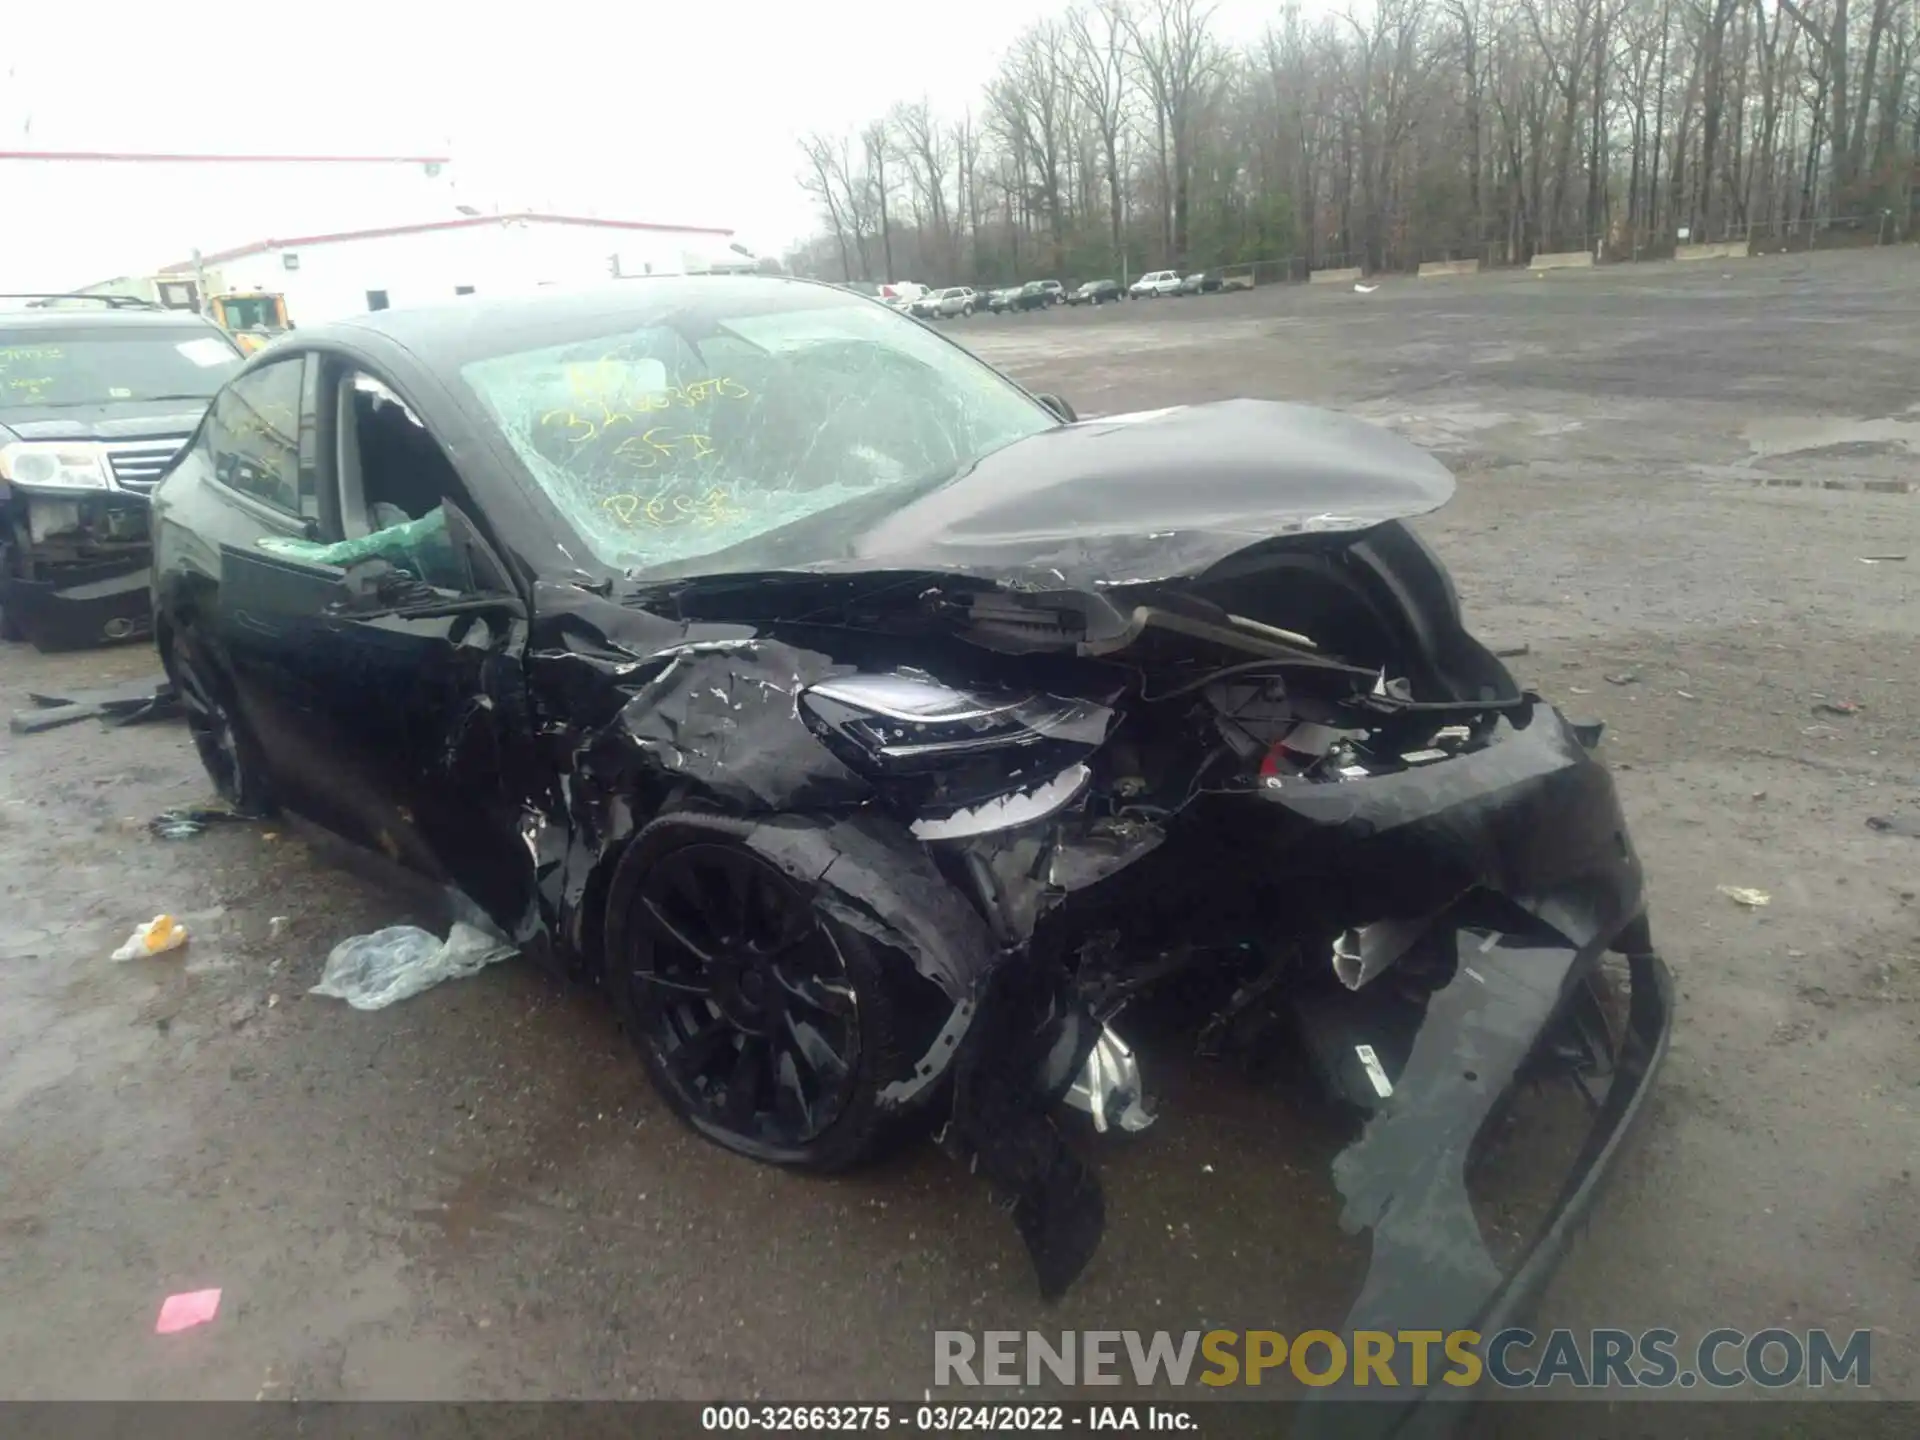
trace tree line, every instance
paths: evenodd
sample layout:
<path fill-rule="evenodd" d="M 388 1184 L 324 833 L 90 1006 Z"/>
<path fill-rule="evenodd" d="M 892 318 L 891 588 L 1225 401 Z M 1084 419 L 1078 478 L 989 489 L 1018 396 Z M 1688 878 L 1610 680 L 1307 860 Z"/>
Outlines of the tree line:
<path fill-rule="evenodd" d="M 1478 258 L 1489 265 L 1523 263 L 1537 252 L 1589 249 L 1606 258 L 1659 254 L 1679 241 L 1751 237 L 1763 244 L 1877 243 L 1914 234 L 1920 130 L 1920 0 L 1362 0 L 1313 20 L 1287 5 L 1251 44 L 1223 40 L 1208 0 L 1085 0 L 1020 32 L 975 105 L 956 116 L 907 100 L 849 133 L 803 136 L 800 181 L 817 204 L 822 233 L 787 257 L 794 269 L 835 279 L 989 283 L 1041 274 L 1077 279 L 1286 259 L 1297 272 L 1332 264 L 1406 270 L 1425 260 Z"/>

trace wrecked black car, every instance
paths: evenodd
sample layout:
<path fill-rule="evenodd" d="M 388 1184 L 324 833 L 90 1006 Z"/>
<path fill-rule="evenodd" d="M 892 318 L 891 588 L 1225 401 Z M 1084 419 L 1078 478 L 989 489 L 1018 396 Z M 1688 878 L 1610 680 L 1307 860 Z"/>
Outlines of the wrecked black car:
<path fill-rule="evenodd" d="M 8 640 L 30 640 L 40 649 L 63 649 L 144 635 L 151 620 L 148 493 L 185 443 L 218 386 L 240 365 L 242 354 L 224 331 L 199 317 L 120 296 L 0 296 L 0 630 Z"/>
<path fill-rule="evenodd" d="M 1153 1118 L 1125 1029 L 1128 1009 L 1201 994 L 1200 1043 L 1287 1046 L 1365 1125 L 1334 1171 L 1353 1229 L 1371 1228 L 1374 1263 L 1350 1324 L 1482 1324 L 1538 1282 L 1638 1107 L 1667 1037 L 1670 989 L 1645 917 L 1641 870 L 1592 731 L 1569 722 L 1466 631 L 1447 572 L 1404 521 L 1444 504 L 1454 485 L 1443 466 L 1389 433 L 1329 412 L 1246 399 L 1077 422 L 1065 402 L 1033 396 L 930 329 L 840 288 L 769 278 L 698 277 L 436 310 L 389 311 L 297 332 L 235 376 L 154 500 L 156 638 L 211 776 L 238 807 L 285 806 L 472 899 L 531 956 L 604 985 L 663 1098 L 701 1135 L 759 1161 L 830 1170 L 922 1125 L 1004 1196 L 1048 1294 L 1068 1286 L 1098 1245 L 1106 1202 L 1063 1111 L 1129 1130 Z M 1470 1148 L 1521 1080 L 1547 1074 L 1583 1088 L 1594 1119 L 1542 1236 L 1508 1276 L 1481 1244 L 1462 1179 Z"/>

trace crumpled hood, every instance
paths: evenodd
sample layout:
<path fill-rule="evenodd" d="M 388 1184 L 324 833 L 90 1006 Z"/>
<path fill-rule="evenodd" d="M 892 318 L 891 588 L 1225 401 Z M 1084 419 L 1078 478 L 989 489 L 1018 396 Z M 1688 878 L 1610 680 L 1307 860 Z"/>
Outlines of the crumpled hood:
<path fill-rule="evenodd" d="M 1434 511 L 1452 497 L 1454 477 L 1432 456 L 1384 429 L 1331 411 L 1296 404 L 1238 399 L 1088 420 L 1053 428 L 995 451 L 938 488 L 868 519 L 831 512 L 724 555 L 670 568 L 681 575 L 782 569 L 818 571 L 919 570 L 973 576 L 1024 588 L 1094 588 L 1196 574 L 1229 555 L 1276 536 L 1351 532 Z"/>
<path fill-rule="evenodd" d="M 204 415 L 207 402 L 125 400 L 70 407 L 10 406 L 0 411 L 0 444 L 10 440 L 76 440 L 105 441 L 170 438 L 191 433 Z"/>

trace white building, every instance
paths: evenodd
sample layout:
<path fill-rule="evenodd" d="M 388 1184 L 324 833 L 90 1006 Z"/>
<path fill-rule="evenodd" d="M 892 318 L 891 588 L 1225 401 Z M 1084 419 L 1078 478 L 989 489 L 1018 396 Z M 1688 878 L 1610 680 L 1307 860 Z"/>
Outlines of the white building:
<path fill-rule="evenodd" d="M 260 241 L 199 257 L 210 290 L 274 290 L 286 296 L 289 317 L 301 325 L 384 308 L 444 303 L 464 294 L 501 294 L 602 282 L 610 277 L 752 268 L 752 261 L 729 249 L 732 230 L 521 212 Z M 191 261 L 172 264 L 163 272 L 191 276 L 196 267 Z"/>
<path fill-rule="evenodd" d="M 289 318 L 298 326 L 374 310 L 451 302 L 457 295 L 522 293 L 547 285 L 569 287 L 603 282 L 610 277 L 754 269 L 754 260 L 731 248 L 732 231 L 727 229 L 522 212 L 502 215 L 472 215 L 421 223 L 261 240 L 166 266 L 160 274 L 192 280 L 198 269 L 207 292 L 268 290 L 285 296 Z M 122 287 L 124 280 L 87 287 L 98 292 Z"/>

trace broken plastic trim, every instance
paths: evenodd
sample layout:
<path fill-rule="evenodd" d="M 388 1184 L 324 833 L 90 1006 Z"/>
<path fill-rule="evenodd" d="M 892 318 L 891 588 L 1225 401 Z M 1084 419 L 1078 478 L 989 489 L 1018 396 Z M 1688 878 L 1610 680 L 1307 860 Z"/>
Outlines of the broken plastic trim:
<path fill-rule="evenodd" d="M 1085 764 L 1075 764 L 1050 780 L 1028 790 L 1011 792 L 971 807 L 963 807 L 944 817 L 922 817 L 909 826 L 914 837 L 927 841 L 957 840 L 1043 821 L 1070 805 L 1083 793 L 1091 780 L 1091 771 Z"/>
<path fill-rule="evenodd" d="M 1376 977 L 1411 949 L 1432 928 L 1437 913 L 1414 919 L 1389 919 L 1347 929 L 1336 938 L 1332 952 L 1332 964 L 1337 977 L 1350 990 L 1357 990 Z"/>
<path fill-rule="evenodd" d="M 1494 1333 L 1522 1322 L 1598 1196 L 1603 1181 L 1639 1118 L 1670 1043 L 1675 991 L 1669 967 L 1648 949 L 1643 921 L 1622 936 L 1630 978 L 1628 1014 L 1614 1077 L 1550 1217 L 1520 1264 L 1503 1278 L 1491 1267 L 1468 1203 L 1463 1175 L 1468 1146 L 1527 1047 L 1516 1048 L 1534 1018 L 1558 1012 L 1538 1007 L 1580 963 L 1572 951 L 1553 952 L 1519 942 L 1499 961 L 1480 951 L 1471 965 L 1481 979 L 1463 973 L 1433 998 L 1440 1003 L 1401 1073 L 1395 1099 L 1335 1161 L 1335 1182 L 1346 1202 L 1342 1228 L 1373 1227 L 1372 1259 L 1363 1291 L 1343 1322 L 1343 1329 L 1433 1327 Z M 1356 1390 L 1350 1377 L 1306 1395 L 1291 1433 L 1298 1440 L 1347 1440 L 1348 1436 L 1438 1440 L 1457 1434 L 1473 1412 L 1478 1394 L 1437 1381 L 1421 1392 Z M 1516 979 L 1543 959 L 1550 974 L 1529 976 L 1520 992 L 1484 981 L 1490 962 L 1504 980 Z M 1493 1069 L 1463 1070 L 1469 1056 Z M 1398 1205 L 1403 1190 L 1415 1203 Z"/>
<path fill-rule="evenodd" d="M 1090 1115 L 1096 1130 L 1104 1134 L 1116 1123 L 1121 1130 L 1135 1134 L 1148 1128 L 1156 1118 L 1144 1104 L 1144 1088 L 1135 1054 L 1109 1026 L 1103 1026 L 1079 1074 L 1065 1096 L 1067 1104 Z"/>

